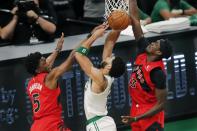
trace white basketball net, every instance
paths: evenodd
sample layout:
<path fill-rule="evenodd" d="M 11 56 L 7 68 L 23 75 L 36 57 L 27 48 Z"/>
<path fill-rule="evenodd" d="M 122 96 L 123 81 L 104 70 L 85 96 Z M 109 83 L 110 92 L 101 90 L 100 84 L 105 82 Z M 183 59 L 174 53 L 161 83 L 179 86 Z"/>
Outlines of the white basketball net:
<path fill-rule="evenodd" d="M 129 0 L 105 0 L 105 13 L 104 18 L 107 19 L 112 11 L 115 10 L 123 10 L 127 12 L 128 15 L 129 13 Z"/>

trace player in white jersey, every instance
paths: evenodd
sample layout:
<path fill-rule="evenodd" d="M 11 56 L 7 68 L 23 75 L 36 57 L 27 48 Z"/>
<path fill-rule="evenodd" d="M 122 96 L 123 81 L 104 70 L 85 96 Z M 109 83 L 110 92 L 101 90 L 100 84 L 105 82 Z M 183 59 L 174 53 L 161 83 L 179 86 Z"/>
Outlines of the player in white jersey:
<path fill-rule="evenodd" d="M 114 121 L 111 117 L 107 116 L 108 111 L 107 110 L 107 96 L 109 95 L 114 78 L 120 77 L 125 71 L 125 64 L 121 58 L 113 56 L 112 53 L 115 43 L 118 38 L 120 34 L 120 32 L 118 31 L 112 30 L 108 35 L 105 42 L 104 47 L 102 58 L 102 60 L 100 68 L 95 67 L 87 56 L 88 53 L 90 48 L 94 41 L 103 35 L 108 26 L 108 25 L 104 24 L 99 26 L 94 29 L 89 37 L 85 40 L 83 42 L 80 47 L 76 50 L 75 57 L 82 69 L 86 74 L 89 78 L 85 86 L 84 102 L 85 114 L 87 119 L 87 123 L 86 130 L 89 131 L 117 131 L 116 126 Z"/>

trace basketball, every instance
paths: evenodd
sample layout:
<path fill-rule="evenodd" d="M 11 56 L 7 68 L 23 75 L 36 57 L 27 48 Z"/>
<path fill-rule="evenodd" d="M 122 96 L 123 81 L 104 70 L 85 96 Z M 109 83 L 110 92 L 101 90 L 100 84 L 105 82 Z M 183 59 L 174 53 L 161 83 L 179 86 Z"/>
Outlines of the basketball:
<path fill-rule="evenodd" d="M 110 27 L 115 30 L 123 30 L 127 28 L 130 23 L 130 18 L 129 16 L 125 11 L 121 10 L 114 10 L 113 12 L 112 10 L 112 14 L 111 12 L 108 18 L 108 22 Z"/>

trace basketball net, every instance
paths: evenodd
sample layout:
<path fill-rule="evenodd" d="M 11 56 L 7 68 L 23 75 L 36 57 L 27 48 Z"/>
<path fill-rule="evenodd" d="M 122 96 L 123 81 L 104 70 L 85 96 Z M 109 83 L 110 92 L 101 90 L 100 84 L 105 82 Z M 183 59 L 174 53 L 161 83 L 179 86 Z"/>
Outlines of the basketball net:
<path fill-rule="evenodd" d="M 107 21 L 107 19 L 111 13 L 112 11 L 117 10 L 122 10 L 126 12 L 128 15 L 129 13 L 129 0 L 105 0 L 105 13 L 104 17 Z"/>

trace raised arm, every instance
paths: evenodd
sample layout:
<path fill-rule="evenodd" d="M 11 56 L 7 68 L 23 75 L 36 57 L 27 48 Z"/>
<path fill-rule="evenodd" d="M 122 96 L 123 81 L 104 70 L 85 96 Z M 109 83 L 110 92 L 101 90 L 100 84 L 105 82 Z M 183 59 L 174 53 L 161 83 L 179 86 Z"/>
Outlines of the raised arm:
<path fill-rule="evenodd" d="M 95 74 L 98 74 L 98 70 L 95 68 L 94 67 L 92 63 L 86 55 L 94 41 L 103 35 L 105 31 L 108 26 L 104 25 L 99 25 L 101 26 L 96 27 L 93 31 L 92 35 L 86 40 L 82 43 L 81 47 L 77 49 L 77 52 L 75 53 L 75 57 L 80 66 L 85 73 L 87 75 L 96 82 L 98 80 L 95 80 Z"/>
<path fill-rule="evenodd" d="M 74 60 L 74 55 L 75 51 L 73 50 L 69 55 L 67 58 L 60 66 L 56 67 L 53 69 L 51 71 L 47 76 L 45 80 L 45 84 L 48 88 L 53 89 L 57 88 L 57 81 L 60 76 L 67 71 L 70 70 L 71 67 Z"/>
<path fill-rule="evenodd" d="M 45 80 L 45 83 L 47 87 L 51 89 L 55 89 L 57 86 L 57 81 L 60 76 L 67 71 L 72 67 L 72 64 L 74 60 L 74 58 L 75 48 L 69 55 L 67 58 L 61 65 L 54 68 L 53 68 L 47 76 Z M 47 59 L 48 60 L 46 60 L 49 65 L 52 66 L 58 53 L 58 50 L 63 47 L 62 46 L 64 42 L 64 36 L 62 33 L 62 35 L 58 42 L 57 47 L 58 49 L 51 54 Z"/>
<path fill-rule="evenodd" d="M 113 49 L 116 42 L 120 34 L 120 31 L 112 30 L 108 35 L 105 41 L 103 53 L 102 59 L 103 61 L 106 57 L 110 57 L 112 54 Z"/>
<path fill-rule="evenodd" d="M 52 54 L 47 57 L 46 62 L 49 66 L 49 68 L 53 68 L 52 67 L 57 56 L 62 49 L 62 48 L 64 41 L 64 35 L 63 32 L 60 38 L 57 43 L 57 45 L 55 49 Z"/>
<path fill-rule="evenodd" d="M 129 3 L 129 7 L 131 18 L 132 27 L 134 35 L 136 40 L 139 40 L 142 36 L 143 38 L 143 32 L 141 28 L 140 22 L 138 14 L 138 8 L 136 0 L 130 0 Z"/>

